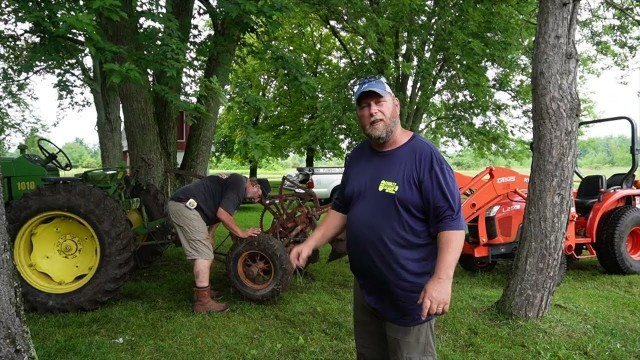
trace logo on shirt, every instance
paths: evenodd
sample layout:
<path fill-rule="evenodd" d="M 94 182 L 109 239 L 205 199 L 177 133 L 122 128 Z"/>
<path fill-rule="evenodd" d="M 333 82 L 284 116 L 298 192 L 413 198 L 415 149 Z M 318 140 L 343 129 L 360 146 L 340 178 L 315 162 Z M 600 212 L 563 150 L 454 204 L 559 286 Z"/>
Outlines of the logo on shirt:
<path fill-rule="evenodd" d="M 398 190 L 398 184 L 392 181 L 382 180 L 379 186 L 379 191 L 384 191 L 390 194 L 395 194 Z"/>

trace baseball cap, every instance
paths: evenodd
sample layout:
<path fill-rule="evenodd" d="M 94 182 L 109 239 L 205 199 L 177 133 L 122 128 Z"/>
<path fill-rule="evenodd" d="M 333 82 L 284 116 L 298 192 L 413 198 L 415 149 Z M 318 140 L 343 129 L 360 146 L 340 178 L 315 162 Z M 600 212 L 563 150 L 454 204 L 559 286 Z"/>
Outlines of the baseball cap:
<path fill-rule="evenodd" d="M 262 192 L 262 197 L 265 198 L 267 197 L 271 190 L 271 186 L 267 178 L 259 178 L 256 180 L 259 185 L 260 185 Z"/>
<path fill-rule="evenodd" d="M 386 96 L 388 94 L 393 94 L 393 93 L 386 80 L 383 76 L 379 75 L 375 75 L 373 76 L 369 76 L 355 81 L 356 89 L 353 98 L 356 104 L 360 95 L 365 92 L 370 91 L 376 92 L 382 96 Z"/>

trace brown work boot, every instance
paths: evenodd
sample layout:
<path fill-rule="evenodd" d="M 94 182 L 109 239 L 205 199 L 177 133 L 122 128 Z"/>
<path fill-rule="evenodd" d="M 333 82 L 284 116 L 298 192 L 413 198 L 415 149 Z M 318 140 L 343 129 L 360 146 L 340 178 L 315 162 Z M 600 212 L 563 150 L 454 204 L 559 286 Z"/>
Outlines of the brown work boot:
<path fill-rule="evenodd" d="M 222 299 L 223 295 L 222 291 L 218 291 L 216 290 L 210 289 L 210 295 L 211 299 L 216 300 Z"/>
<path fill-rule="evenodd" d="M 197 313 L 222 312 L 227 311 L 229 307 L 227 304 L 217 302 L 211 298 L 211 294 L 210 287 L 206 287 L 204 288 L 194 288 L 194 292 L 195 300 L 193 307 L 193 311 Z"/>
<path fill-rule="evenodd" d="M 223 295 L 223 293 L 224 292 L 211 289 L 210 290 L 210 295 L 211 299 L 215 300 L 219 300 L 222 299 Z M 193 300 L 195 301 L 196 299 L 196 295 L 194 291 Z"/>

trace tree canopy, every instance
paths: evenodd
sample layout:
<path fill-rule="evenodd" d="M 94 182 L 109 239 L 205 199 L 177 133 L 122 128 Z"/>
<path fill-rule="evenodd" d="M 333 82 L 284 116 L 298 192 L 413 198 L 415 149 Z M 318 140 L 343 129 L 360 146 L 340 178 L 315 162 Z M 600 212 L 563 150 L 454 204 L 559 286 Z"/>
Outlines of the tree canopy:
<path fill-rule="evenodd" d="M 56 76 L 61 101 L 68 106 L 84 106 L 90 99 L 96 106 L 96 118 L 103 164 L 116 165 L 120 158 L 121 108 L 133 167 L 143 168 L 142 175 L 152 182 L 160 182 L 166 168 L 175 167 L 176 114 L 183 110 L 192 127 L 182 169 L 205 173 L 210 155 L 233 157 L 257 168 L 261 158 L 305 154 L 309 164 L 316 158 L 340 157 L 361 139 L 353 114 L 349 81 L 370 74 L 386 75 L 401 102 L 402 123 L 409 129 L 424 134 L 437 145 L 457 145 L 484 154 L 520 156 L 529 150 L 525 138 L 531 126 L 530 73 L 536 24 L 537 1 L 458 1 L 450 2 L 411 0 L 401 2 L 378 0 L 345 3 L 337 0 L 192 1 L 51 1 L 34 5 L 12 0 L 0 11 L 5 24 L 0 39 L 3 86 L 14 86 L 3 93 L 3 99 L 12 99 L 12 110 L 37 123 L 20 103 L 28 94 L 27 79 L 41 73 Z M 584 2 L 585 11 L 579 23 L 581 47 L 587 49 L 581 58 L 584 71 L 598 71 L 603 58 L 623 67 L 638 49 L 638 7 L 633 0 Z M 0 128 L 5 134 L 24 127 L 28 121 L 12 121 L 19 117 L 0 114 L 6 119 Z"/>

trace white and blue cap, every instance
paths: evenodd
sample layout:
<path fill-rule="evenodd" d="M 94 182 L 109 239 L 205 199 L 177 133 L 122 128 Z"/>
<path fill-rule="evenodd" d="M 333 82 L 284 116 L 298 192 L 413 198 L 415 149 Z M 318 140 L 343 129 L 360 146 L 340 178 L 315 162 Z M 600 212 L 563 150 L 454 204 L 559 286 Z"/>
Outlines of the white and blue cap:
<path fill-rule="evenodd" d="M 382 96 L 385 96 L 393 93 L 386 80 L 383 76 L 376 75 L 374 76 L 370 76 L 356 81 L 357 89 L 355 90 L 353 98 L 355 103 L 356 103 L 361 94 L 365 92 L 372 91 L 377 93 Z"/>

